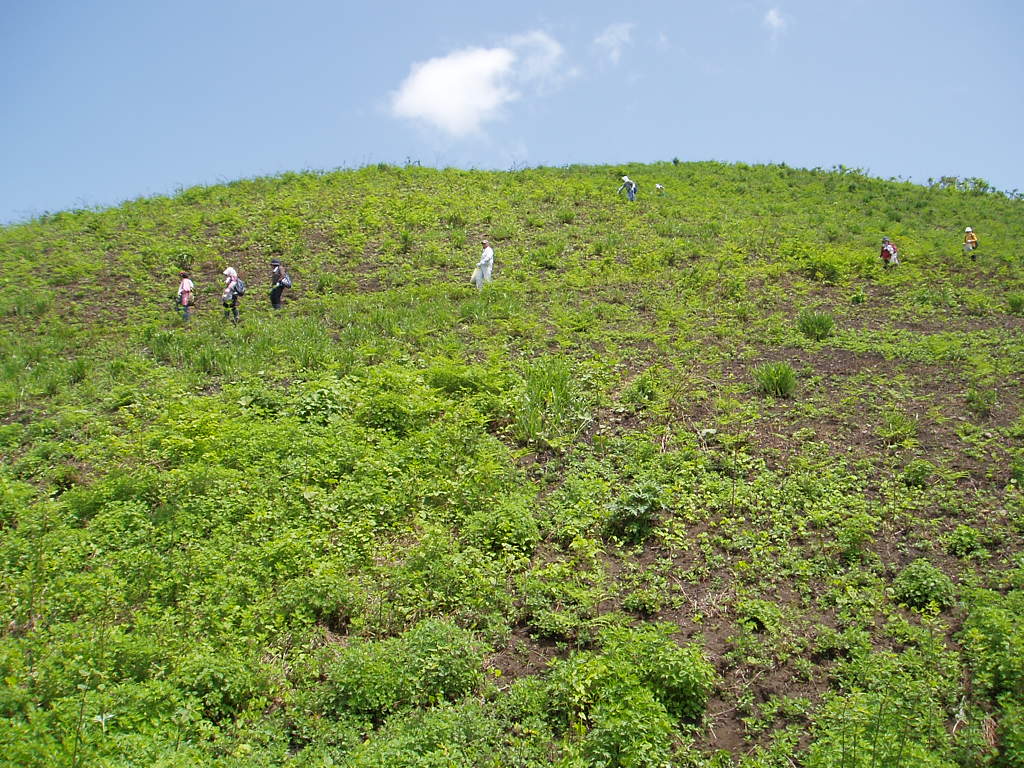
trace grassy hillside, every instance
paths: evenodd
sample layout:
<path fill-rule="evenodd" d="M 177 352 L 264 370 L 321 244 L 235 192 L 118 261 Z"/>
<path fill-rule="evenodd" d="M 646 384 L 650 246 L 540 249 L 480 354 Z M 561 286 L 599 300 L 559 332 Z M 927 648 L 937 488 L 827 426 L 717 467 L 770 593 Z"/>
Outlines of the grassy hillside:
<path fill-rule="evenodd" d="M 483 172 L 388 166 L 250 180 L 129 202 L 113 210 L 64 212 L 0 230 L 0 728 L 0 762 L 22 766 L 743 766 L 747 767 L 1024 766 L 1024 202 L 995 195 L 886 182 L 852 172 L 704 163 Z M 237 327 L 220 316 L 220 272 L 232 264 L 249 283 Z M 171 305 L 179 268 L 192 269 L 200 301 L 187 327 Z M 277 314 L 267 300 L 270 256 L 284 260 L 296 285 Z M 479 293 L 467 283 L 485 235 L 496 248 L 495 282 Z M 901 245 L 903 265 L 885 272 L 877 255 L 882 234 Z M 982 240 L 976 263 L 959 252 L 965 225 Z M 635 204 L 614 193 L 624 172 L 642 185 Z"/>

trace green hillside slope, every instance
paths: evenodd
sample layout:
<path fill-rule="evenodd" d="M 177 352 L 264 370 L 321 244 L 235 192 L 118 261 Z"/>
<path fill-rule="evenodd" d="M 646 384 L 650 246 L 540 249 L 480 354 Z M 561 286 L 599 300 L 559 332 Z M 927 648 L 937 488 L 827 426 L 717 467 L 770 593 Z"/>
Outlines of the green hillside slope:
<path fill-rule="evenodd" d="M 111 210 L 63 212 L 0 230 L 0 763 L 22 766 L 743 766 L 747 767 L 1024 766 L 1024 201 L 870 178 L 860 173 L 707 163 L 486 172 L 385 166 L 249 180 L 133 201 Z M 237 326 L 222 317 L 220 272 L 232 265 L 248 283 Z M 270 257 L 282 259 L 295 283 L 278 313 L 268 303 Z M 187 325 L 173 305 L 179 269 L 191 269 L 199 300 Z M 495 245 L 495 281 L 479 292 L 468 282 L 485 236 Z M 901 265 L 885 271 L 877 254 L 883 234 L 901 246 Z M 980 235 L 976 262 L 960 253 L 965 225 Z M 641 184 L 636 203 L 615 194 L 624 172 Z"/>

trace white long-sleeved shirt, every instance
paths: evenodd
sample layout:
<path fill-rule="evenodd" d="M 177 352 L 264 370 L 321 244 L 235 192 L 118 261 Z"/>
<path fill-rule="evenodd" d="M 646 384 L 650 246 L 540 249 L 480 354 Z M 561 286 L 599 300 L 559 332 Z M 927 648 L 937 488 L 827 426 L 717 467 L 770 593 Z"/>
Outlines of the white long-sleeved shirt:
<path fill-rule="evenodd" d="M 188 278 L 183 278 L 180 283 L 177 294 L 180 297 L 183 293 L 188 292 L 194 292 L 194 283 Z"/>
<path fill-rule="evenodd" d="M 489 245 L 483 249 L 478 267 L 482 267 L 493 264 L 494 253 L 492 248 Z"/>

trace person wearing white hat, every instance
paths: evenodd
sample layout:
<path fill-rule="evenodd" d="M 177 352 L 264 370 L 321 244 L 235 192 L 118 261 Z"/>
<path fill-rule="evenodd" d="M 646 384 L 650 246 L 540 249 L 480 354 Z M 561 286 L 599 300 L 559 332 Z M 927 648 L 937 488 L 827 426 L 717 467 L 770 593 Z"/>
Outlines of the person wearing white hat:
<path fill-rule="evenodd" d="M 239 320 L 238 305 L 238 297 L 242 295 L 245 291 L 245 283 L 238 276 L 237 272 L 234 268 L 229 266 L 223 272 L 225 279 L 225 288 L 222 294 L 222 304 L 224 308 L 224 314 L 225 320 L 231 316 L 233 323 L 237 324 Z"/>
<path fill-rule="evenodd" d="M 482 290 L 484 283 L 488 283 L 492 281 L 492 272 L 494 252 L 487 239 L 483 239 L 481 243 L 483 247 L 480 260 L 473 273 L 472 280 L 478 290 Z"/>
<path fill-rule="evenodd" d="M 656 191 L 659 195 L 663 195 L 665 191 L 665 186 L 659 183 L 655 183 L 655 189 Z"/>
<path fill-rule="evenodd" d="M 978 246 L 978 239 L 976 235 L 973 231 L 972 227 L 966 227 L 964 236 L 963 251 L 965 256 L 969 255 L 972 261 L 976 260 L 976 254 L 975 252 Z"/>
<path fill-rule="evenodd" d="M 623 183 L 617 190 L 617 194 L 620 194 L 625 188 L 628 200 L 635 201 L 638 188 L 638 185 L 627 176 L 623 175 L 621 179 Z"/>

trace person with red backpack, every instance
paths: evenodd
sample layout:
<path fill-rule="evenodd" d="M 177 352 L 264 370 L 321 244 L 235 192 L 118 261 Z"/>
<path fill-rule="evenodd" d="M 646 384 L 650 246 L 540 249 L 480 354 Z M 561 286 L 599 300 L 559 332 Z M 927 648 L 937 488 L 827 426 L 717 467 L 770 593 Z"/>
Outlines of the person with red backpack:
<path fill-rule="evenodd" d="M 888 268 L 900 264 L 898 256 L 899 251 L 896 245 L 887 237 L 883 237 L 880 255 L 883 262 L 883 268 Z"/>

